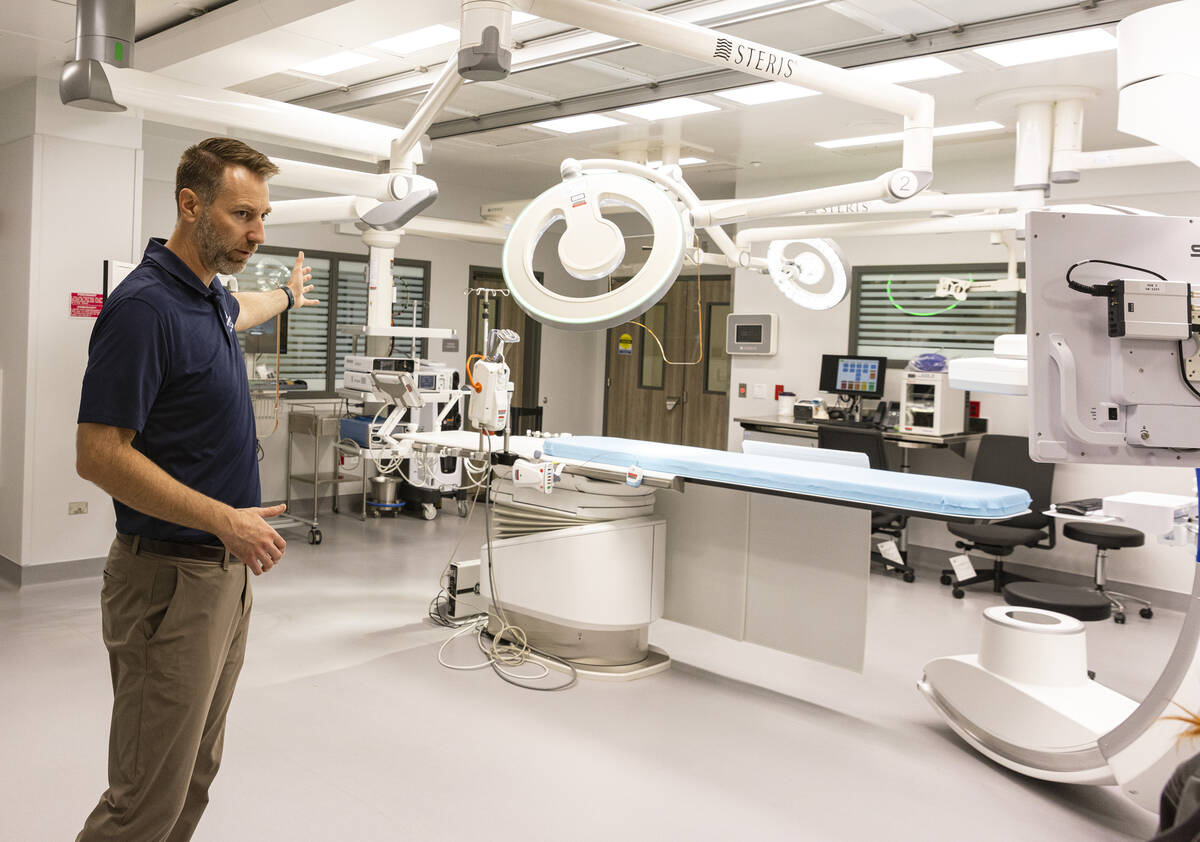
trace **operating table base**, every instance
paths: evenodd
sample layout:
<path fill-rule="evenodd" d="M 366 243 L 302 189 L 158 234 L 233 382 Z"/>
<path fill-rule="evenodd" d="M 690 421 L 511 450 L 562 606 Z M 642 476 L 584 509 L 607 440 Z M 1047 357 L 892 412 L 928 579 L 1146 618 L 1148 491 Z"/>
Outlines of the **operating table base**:
<path fill-rule="evenodd" d="M 572 662 L 579 674 L 587 678 L 615 681 L 627 681 L 645 677 L 666 670 L 672 661 L 664 651 L 648 644 L 648 627 L 620 630 L 597 630 L 576 628 L 548 621 L 505 607 L 504 611 L 509 623 L 522 629 L 530 646 Z M 494 610 L 489 612 L 487 633 L 494 637 L 501 629 L 502 625 Z M 532 655 L 531 659 L 552 668 L 562 667 L 552 660 Z"/>

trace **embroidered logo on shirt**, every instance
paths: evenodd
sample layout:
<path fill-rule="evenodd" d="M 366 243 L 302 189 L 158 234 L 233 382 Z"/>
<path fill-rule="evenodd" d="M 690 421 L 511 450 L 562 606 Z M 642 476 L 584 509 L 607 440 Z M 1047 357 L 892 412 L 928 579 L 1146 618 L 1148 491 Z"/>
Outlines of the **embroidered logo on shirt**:
<path fill-rule="evenodd" d="M 226 313 L 226 326 L 230 332 L 234 331 L 234 324 L 232 321 L 230 316 Z"/>

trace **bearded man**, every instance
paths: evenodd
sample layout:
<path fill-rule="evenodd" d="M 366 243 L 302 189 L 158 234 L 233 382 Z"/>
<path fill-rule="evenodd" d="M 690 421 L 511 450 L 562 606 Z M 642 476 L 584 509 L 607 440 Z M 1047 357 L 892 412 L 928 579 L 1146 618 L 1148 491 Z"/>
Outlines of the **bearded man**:
<path fill-rule="evenodd" d="M 192 837 L 220 763 L 227 713 L 244 657 L 252 599 L 249 577 L 271 570 L 282 559 L 286 542 L 264 519 L 282 513 L 284 506 L 262 508 L 253 413 L 245 366 L 236 334 L 290 309 L 316 303 L 304 295 L 313 288 L 300 252 L 287 285 L 267 292 L 230 293 L 215 275 L 239 273 L 264 239 L 263 222 L 270 210 L 267 180 L 279 169 L 265 156 L 236 139 L 209 138 L 184 151 L 176 175 L 177 222 L 169 240 L 151 239 L 142 261 L 107 299 L 92 332 L 78 418 L 76 471 L 114 497 L 117 533 L 104 568 L 101 598 L 103 636 L 115 691 L 109 739 L 108 786 L 76 841 L 183 842 Z"/>

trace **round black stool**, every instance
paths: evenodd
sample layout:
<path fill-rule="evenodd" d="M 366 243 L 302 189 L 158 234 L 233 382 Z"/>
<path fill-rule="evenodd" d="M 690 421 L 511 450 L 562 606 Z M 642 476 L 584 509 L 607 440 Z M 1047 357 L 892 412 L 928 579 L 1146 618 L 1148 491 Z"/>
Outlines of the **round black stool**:
<path fill-rule="evenodd" d="M 1064 522 L 1063 533 L 1065 538 L 1096 545 L 1094 583 L 1095 591 L 1111 603 L 1113 610 L 1112 616 L 1116 623 L 1125 623 L 1124 601 L 1130 601 L 1144 605 L 1138 612 L 1145 620 L 1153 617 L 1152 605 L 1146 600 L 1122 593 L 1107 591 L 1105 567 L 1109 551 L 1127 547 L 1135 547 L 1144 545 L 1144 534 L 1135 529 L 1104 523 L 1091 523 L 1080 520 Z"/>
<path fill-rule="evenodd" d="M 1052 583 L 1032 582 L 1015 582 L 1004 587 L 1003 592 L 1005 602 L 1011 605 L 1044 609 L 1067 615 L 1082 621 L 1096 621 L 1108 619 L 1111 614 L 1112 606 L 1108 598 L 1103 594 L 1093 590 Z"/>

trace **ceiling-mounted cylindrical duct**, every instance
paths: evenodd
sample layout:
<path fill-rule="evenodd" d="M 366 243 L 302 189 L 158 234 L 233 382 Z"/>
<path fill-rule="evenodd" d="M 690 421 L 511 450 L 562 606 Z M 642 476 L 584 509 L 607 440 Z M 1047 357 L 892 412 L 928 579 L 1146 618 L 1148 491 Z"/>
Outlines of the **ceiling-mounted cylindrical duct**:
<path fill-rule="evenodd" d="M 63 103 L 91 110 L 108 111 L 124 111 L 125 107 L 115 102 L 102 62 L 118 67 L 131 67 L 135 28 L 135 0 L 77 0 L 75 59 L 65 64 L 60 77 L 60 97 Z"/>

